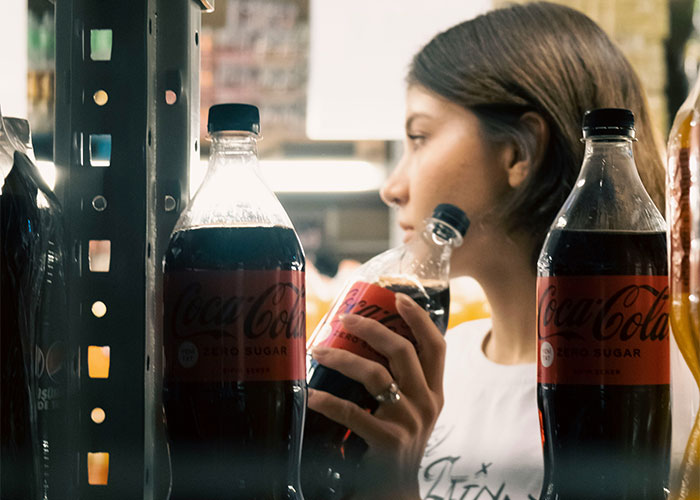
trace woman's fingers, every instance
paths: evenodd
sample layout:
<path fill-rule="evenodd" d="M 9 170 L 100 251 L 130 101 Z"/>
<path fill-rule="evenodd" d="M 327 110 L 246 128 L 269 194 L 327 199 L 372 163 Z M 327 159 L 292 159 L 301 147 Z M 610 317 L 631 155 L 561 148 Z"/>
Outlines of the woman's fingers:
<path fill-rule="evenodd" d="M 396 308 L 413 333 L 416 347 L 408 340 L 397 334 L 387 335 L 387 328 L 376 321 L 356 315 L 343 316 L 343 324 L 348 331 L 366 341 L 378 352 L 388 358 L 391 370 L 404 392 L 417 391 L 424 391 L 426 386 L 435 392 L 442 392 L 445 351 L 445 343 L 443 335 L 431 319 L 428 313 L 405 294 L 396 293 Z"/>
<path fill-rule="evenodd" d="M 411 431 L 417 430 L 420 424 L 421 410 L 431 406 L 428 402 L 432 399 L 424 394 L 419 396 L 417 401 L 410 401 L 400 387 L 393 387 L 397 390 L 396 399 L 390 397 L 389 390 L 394 380 L 388 370 L 381 364 L 367 359 L 345 350 L 334 348 L 322 348 L 316 347 L 312 352 L 314 359 L 321 364 L 361 383 L 372 396 L 384 395 L 386 399 L 379 403 L 379 407 L 374 415 L 380 419 L 402 423 L 403 427 Z M 385 436 L 383 441 L 392 441 Z"/>
<path fill-rule="evenodd" d="M 375 320 L 351 314 L 342 317 L 343 326 L 350 332 L 365 341 L 374 349 L 388 359 L 390 370 L 399 386 L 405 393 L 413 395 L 424 393 L 428 389 L 425 378 L 422 374 L 423 370 L 414 346 L 409 340 L 391 331 L 385 326 Z"/>
<path fill-rule="evenodd" d="M 371 447 L 378 447 L 382 449 L 387 446 L 387 440 L 396 435 L 397 425 L 389 421 L 382 420 L 377 418 L 354 403 L 326 392 L 313 389 L 309 389 L 308 408 L 322 414 L 328 418 L 350 429 L 364 440 Z"/>
<path fill-rule="evenodd" d="M 444 367 L 445 345 L 441 332 L 430 319 L 429 314 L 406 295 L 396 294 L 396 310 L 412 332 L 414 339 L 408 340 L 376 320 L 356 315 L 347 315 L 342 318 L 343 329 L 364 342 L 388 360 L 390 367 L 342 349 L 316 347 L 312 353 L 317 362 L 363 384 L 371 395 L 385 394 L 394 379 L 399 388 L 400 399 L 386 397 L 373 414 L 352 402 L 322 391 L 309 389 L 308 407 L 351 430 L 368 444 L 371 470 L 380 471 L 381 481 L 387 484 L 405 486 L 406 491 L 416 492 L 415 476 L 429 435 L 442 405 L 442 371 Z M 370 476 L 364 475 L 365 484 L 371 483 Z M 395 478 L 387 482 L 388 475 L 394 474 Z M 372 493 L 376 493 L 376 488 L 372 487 Z M 392 494 L 385 497 L 396 498 Z M 392 314 L 394 320 L 399 319 Z"/>
<path fill-rule="evenodd" d="M 443 334 L 432 321 L 427 311 L 423 309 L 408 296 L 397 292 L 396 297 L 397 310 L 414 334 L 417 345 L 418 356 L 428 385 L 433 391 L 442 393 L 442 387 L 446 346 Z"/>
<path fill-rule="evenodd" d="M 313 349 L 312 354 L 313 358 L 321 364 L 363 384 L 364 386 L 371 395 L 376 395 L 382 393 L 393 381 L 391 373 L 382 365 L 374 361 L 369 360 L 353 353 L 343 349 L 322 347 L 318 346 Z"/>

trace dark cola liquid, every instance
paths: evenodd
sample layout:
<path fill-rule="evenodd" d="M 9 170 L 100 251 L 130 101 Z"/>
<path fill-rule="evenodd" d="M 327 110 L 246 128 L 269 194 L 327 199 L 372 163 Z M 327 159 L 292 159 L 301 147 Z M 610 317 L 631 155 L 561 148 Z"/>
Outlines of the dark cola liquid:
<path fill-rule="evenodd" d="M 314 411 L 310 411 L 306 414 L 302 460 L 302 486 L 307 498 L 322 500 L 349 498 L 356 489 L 358 479 L 369 489 L 374 481 L 381 485 L 381 471 L 366 471 L 361 477 L 357 477 L 357 465 L 367 448 L 366 442 L 343 426 Z M 354 402 L 362 408 L 372 412 L 377 409 L 378 403 L 362 384 L 343 375 L 312 360 L 308 387 L 330 393 L 340 398 Z M 427 288 L 423 291 L 414 286 L 402 284 L 389 284 L 386 288 L 394 292 L 408 295 L 424 309 L 428 311 L 432 320 L 444 334 L 446 330 L 449 314 L 449 288 Z"/>
<path fill-rule="evenodd" d="M 670 463 L 671 416 L 670 385 L 633 386 L 538 384 L 538 403 L 542 418 L 544 446 L 545 474 L 541 500 L 596 499 L 637 500 L 665 499 Z M 552 258 L 548 261 L 540 257 L 539 276 L 634 275 L 667 275 L 666 233 L 602 232 L 556 230 L 551 234 L 544 250 Z"/>
<path fill-rule="evenodd" d="M 172 467 L 172 487 L 171 500 L 191 500 L 230 499 L 255 500 L 302 499 L 298 485 L 298 472 L 305 401 L 304 380 L 286 381 L 262 381 L 201 383 L 179 382 L 165 375 L 163 396 Z M 304 270 L 305 260 L 297 236 L 292 229 L 277 227 L 244 227 L 240 228 L 201 228 L 179 232 L 173 235 L 165 257 L 165 273 L 181 270 Z M 168 371 L 168 352 L 173 352 L 165 334 L 166 375 Z"/>

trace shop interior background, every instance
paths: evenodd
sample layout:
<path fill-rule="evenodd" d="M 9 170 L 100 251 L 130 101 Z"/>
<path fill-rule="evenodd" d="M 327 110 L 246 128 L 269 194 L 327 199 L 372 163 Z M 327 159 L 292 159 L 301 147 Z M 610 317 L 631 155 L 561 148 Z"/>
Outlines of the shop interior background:
<path fill-rule="evenodd" d="M 392 213 L 380 200 L 378 190 L 402 152 L 404 77 L 411 55 L 435 33 L 481 12 L 510 3 L 503 0 L 386 0 L 354 0 L 351 7 L 346 0 L 216 0 L 216 11 L 202 15 L 201 48 L 201 162 L 190 169 L 192 194 L 205 173 L 208 151 L 206 124 L 208 107 L 219 102 L 249 102 L 261 107 L 263 139 L 259 144 L 262 173 L 285 206 L 300 235 L 309 263 L 309 329 L 315 324 L 347 274 L 359 263 L 401 241 L 401 235 Z M 671 120 L 697 76 L 700 56 L 700 0 L 558 0 L 591 16 L 617 41 L 638 72 L 646 88 L 660 143 L 666 142 Z M 0 82 L 0 108 L 5 116 L 28 117 L 32 128 L 34 148 L 40 167 L 52 183 L 56 177 L 52 167 L 54 112 L 54 5 L 48 0 L 6 0 L 0 18 L 0 56 L 3 66 Z M 451 326 L 464 320 L 488 315 L 488 307 L 479 288 L 472 280 L 460 279 L 452 284 Z M 110 144 L 96 139 L 92 154 L 109 158 Z M 110 51 L 111 36 L 93 41 Z"/>
<path fill-rule="evenodd" d="M 378 189 L 402 153 L 404 77 L 411 55 L 437 32 L 491 8 L 508 4 L 507 0 L 216 0 L 216 11 L 202 15 L 201 46 L 201 161 L 191 169 L 191 194 L 204 176 L 208 154 L 206 127 L 208 106 L 222 102 L 249 102 L 261 109 L 263 139 L 259 144 L 261 172 L 283 203 L 301 238 L 307 257 L 307 334 L 313 330 L 347 276 L 357 264 L 402 241 L 393 213 L 380 200 Z M 673 117 L 697 77 L 700 58 L 700 0 L 554 0 L 589 14 L 620 46 L 639 74 L 645 87 L 660 144 L 665 144 Z M 55 58 L 54 5 L 48 0 L 2 0 L 0 10 L 0 108 L 3 115 L 29 118 L 38 165 L 51 184 L 56 180 L 52 162 L 53 147 Z M 462 321 L 488 316 L 488 305 L 475 281 L 463 277 L 451 283 L 450 327 Z M 681 454 L 698 405 L 697 393 L 687 409 L 687 427 L 674 429 L 674 456 Z M 90 372 L 108 366 L 109 350 L 89 353 Z M 94 157 L 110 158 L 110 144 L 98 138 L 91 146 Z M 109 52 L 112 41 L 107 33 L 91 43 Z M 166 101 L 178 96 L 165 94 Z M 94 100 L 109 98 L 95 94 Z"/>

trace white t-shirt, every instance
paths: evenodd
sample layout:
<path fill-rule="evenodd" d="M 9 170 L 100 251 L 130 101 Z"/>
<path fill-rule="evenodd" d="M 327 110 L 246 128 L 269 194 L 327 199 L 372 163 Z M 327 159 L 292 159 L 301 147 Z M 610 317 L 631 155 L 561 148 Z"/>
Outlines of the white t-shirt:
<path fill-rule="evenodd" d="M 425 452 L 419 473 L 421 498 L 428 500 L 535 500 L 539 498 L 543 472 L 543 457 L 537 406 L 535 364 L 513 365 L 499 365 L 487 359 L 482 350 L 482 343 L 491 326 L 491 321 L 486 319 L 466 322 L 450 330 L 446 336 L 447 347 L 444 383 L 445 403 Z"/>
<path fill-rule="evenodd" d="M 534 364 L 509 366 L 496 364 L 486 358 L 482 350 L 483 341 L 491 326 L 490 318 L 462 323 L 446 334 L 447 348 L 444 386 L 445 404 L 426 449 L 419 473 L 421 498 L 428 500 L 527 500 L 539 498 L 543 467 L 536 395 L 536 369 Z M 671 476 L 677 475 L 689 434 L 700 404 L 698 389 L 672 338 L 671 349 L 673 419 L 673 432 Z"/>

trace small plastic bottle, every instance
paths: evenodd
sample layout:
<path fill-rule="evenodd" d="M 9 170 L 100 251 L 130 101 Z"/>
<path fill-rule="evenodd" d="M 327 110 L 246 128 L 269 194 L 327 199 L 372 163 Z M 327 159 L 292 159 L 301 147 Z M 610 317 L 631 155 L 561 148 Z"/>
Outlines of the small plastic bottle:
<path fill-rule="evenodd" d="M 311 336 L 307 347 L 310 353 L 315 346 L 341 348 L 388 366 L 387 360 L 365 343 L 343 329 L 339 317 L 343 314 L 355 314 L 374 319 L 415 343 L 411 330 L 398 313 L 395 306 L 395 293 L 407 294 L 429 313 L 432 320 L 444 334 L 447 327 L 449 312 L 449 273 L 452 250 L 460 245 L 469 225 L 469 220 L 461 209 L 453 205 L 442 204 L 437 206 L 422 232 L 404 244 L 377 255 L 358 268 Z M 322 499 L 337 499 L 346 497 L 352 492 L 353 474 L 366 447 L 365 443 L 346 428 L 315 412 L 308 412 L 305 424 L 302 466 L 302 483 L 307 498 Z M 368 411 L 374 411 L 378 404 L 375 398 L 359 383 L 309 358 L 307 380 L 310 388 L 328 392 L 357 404 Z"/>

